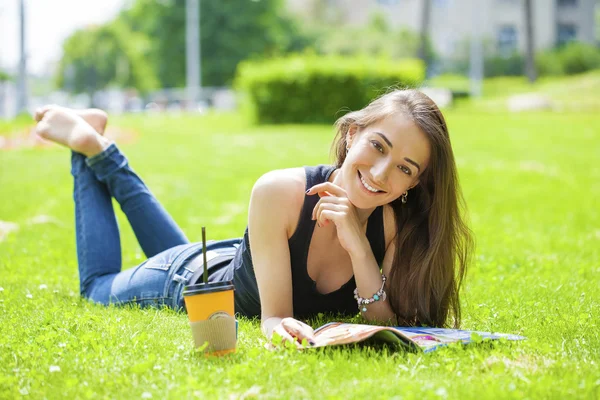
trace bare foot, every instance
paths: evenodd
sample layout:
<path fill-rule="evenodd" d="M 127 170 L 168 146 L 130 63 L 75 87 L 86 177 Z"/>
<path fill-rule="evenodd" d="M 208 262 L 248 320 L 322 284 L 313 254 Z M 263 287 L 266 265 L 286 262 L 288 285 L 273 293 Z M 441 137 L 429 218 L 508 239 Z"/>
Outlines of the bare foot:
<path fill-rule="evenodd" d="M 99 134 L 81 117 L 71 110 L 66 108 L 56 106 L 52 106 L 42 114 L 40 119 L 36 127 L 36 133 L 43 138 L 58 143 L 86 156 L 90 157 L 103 151 L 111 142 Z M 36 112 L 36 120 L 38 116 Z"/>
<path fill-rule="evenodd" d="M 81 110 L 68 109 L 77 115 L 81 117 L 97 132 L 101 135 L 103 135 L 105 131 L 107 123 L 108 117 L 107 113 L 102 110 L 94 108 L 87 109 Z M 47 105 L 37 109 L 34 116 L 34 119 L 39 122 L 43 117 L 46 112 L 54 108 L 63 108 L 56 105 Z"/>

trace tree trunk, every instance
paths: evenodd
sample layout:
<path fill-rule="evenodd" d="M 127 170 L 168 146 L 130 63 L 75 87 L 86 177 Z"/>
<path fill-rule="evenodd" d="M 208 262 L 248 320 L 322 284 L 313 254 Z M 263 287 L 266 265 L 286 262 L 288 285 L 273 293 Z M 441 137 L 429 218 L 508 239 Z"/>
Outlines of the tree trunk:
<path fill-rule="evenodd" d="M 426 66 L 430 60 L 428 60 L 427 49 L 427 40 L 429 29 L 430 20 L 431 4 L 431 0 L 422 0 L 422 4 L 423 4 L 421 17 L 420 32 L 420 43 L 418 51 L 418 57 L 425 62 Z"/>
<path fill-rule="evenodd" d="M 530 83 L 534 83 L 537 78 L 537 74 L 535 66 L 534 53 L 534 34 L 533 17 L 532 0 L 524 0 L 525 23 L 526 31 L 526 48 L 525 67 L 526 73 Z"/>

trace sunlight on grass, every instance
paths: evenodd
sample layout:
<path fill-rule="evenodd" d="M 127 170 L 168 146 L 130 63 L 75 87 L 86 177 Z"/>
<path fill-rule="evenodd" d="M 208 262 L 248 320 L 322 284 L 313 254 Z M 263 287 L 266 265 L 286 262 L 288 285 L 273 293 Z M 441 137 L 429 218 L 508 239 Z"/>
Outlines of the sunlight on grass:
<path fill-rule="evenodd" d="M 458 99 L 457 108 L 469 109 L 473 111 L 498 112 L 506 112 L 509 97 L 520 94 L 533 93 L 546 97 L 554 109 L 560 111 L 583 111 L 588 112 L 600 110 L 600 69 L 577 75 L 562 77 L 541 77 L 535 83 L 530 84 L 526 77 L 518 76 L 487 78 L 483 81 L 482 92 L 482 98 L 466 100 Z M 457 75 L 444 75 L 432 79 L 428 82 L 428 86 L 446 88 L 460 92 L 470 92 L 470 85 L 468 77 Z"/>
<path fill-rule="evenodd" d="M 596 202 L 600 195 L 600 114 L 592 113 L 479 114 L 466 109 L 447 112 L 455 153 L 477 243 L 477 253 L 465 283 L 463 328 L 521 334 L 529 338 L 526 342 L 481 344 L 467 348 L 453 347 L 427 355 L 372 348 L 334 348 L 317 351 L 266 352 L 258 322 L 241 318 L 238 353 L 222 359 L 205 359 L 195 355 L 186 315 L 167 310 L 138 309 L 97 306 L 79 298 L 68 150 L 60 148 L 25 148 L 0 152 L 0 222 L 19 229 L 6 229 L 0 243 L 0 399 L 28 395 L 32 398 L 264 398 L 479 398 L 596 398 L 600 392 L 599 280 L 600 268 L 600 213 Z M 137 142 L 122 146 L 132 164 L 193 241 L 200 240 L 201 226 L 207 224 L 210 240 L 241 236 L 247 221 L 247 205 L 254 180 L 271 169 L 327 163 L 333 128 L 324 126 L 251 126 L 236 114 L 178 118 L 160 115 L 119 117 L 110 124 L 139 131 Z M 124 217 L 119 213 L 125 268 L 139 264 L 144 258 Z M 316 327 L 332 317 L 323 316 L 310 321 Z"/>

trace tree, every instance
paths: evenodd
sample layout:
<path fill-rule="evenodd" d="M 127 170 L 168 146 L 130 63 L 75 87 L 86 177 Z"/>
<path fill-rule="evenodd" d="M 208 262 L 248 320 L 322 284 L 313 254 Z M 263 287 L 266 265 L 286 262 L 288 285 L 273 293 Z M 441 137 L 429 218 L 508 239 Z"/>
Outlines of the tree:
<path fill-rule="evenodd" d="M 431 0 L 422 0 L 422 8 L 420 28 L 420 43 L 418 52 L 418 56 L 427 66 L 431 60 L 428 59 L 428 54 L 427 50 L 428 42 L 428 35 L 431 16 Z"/>
<path fill-rule="evenodd" d="M 532 5 L 532 0 L 524 0 L 524 8 L 526 28 L 526 47 L 525 68 L 528 78 L 531 83 L 535 82 L 537 75 L 535 65 L 534 42 L 533 14 Z"/>
<path fill-rule="evenodd" d="M 418 33 L 405 29 L 396 30 L 389 26 L 384 15 L 379 13 L 372 13 L 369 22 L 366 26 L 344 25 L 326 26 L 312 26 L 310 36 L 314 37 L 314 50 L 319 54 L 357 55 L 361 54 L 375 56 L 385 56 L 395 59 L 418 57 L 420 45 L 420 38 Z M 425 57 L 431 61 L 436 57 L 428 37 L 425 44 Z"/>
<path fill-rule="evenodd" d="M 91 95 L 96 91 L 112 85 L 120 87 L 132 87 L 144 92 L 157 87 L 157 79 L 151 65 L 147 61 L 146 54 L 149 48 L 149 41 L 144 35 L 131 32 L 128 27 L 119 21 L 115 21 L 105 25 L 90 27 L 77 31 L 65 40 L 63 44 L 63 56 L 58 67 L 57 82 L 58 86 L 77 93 L 85 92 Z"/>
<path fill-rule="evenodd" d="M 202 82 L 208 86 L 219 86 L 231 84 L 238 63 L 245 58 L 274 56 L 304 47 L 305 41 L 292 21 L 281 14 L 282 0 L 263 0 L 259 1 L 237 0 L 218 1 L 210 0 L 201 0 L 200 7 Z M 143 33 L 152 39 L 152 49 L 150 59 L 157 72 L 158 78 L 164 87 L 185 87 L 185 0 L 137 0 L 131 8 L 121 13 L 118 19 L 132 28 L 133 31 Z"/>

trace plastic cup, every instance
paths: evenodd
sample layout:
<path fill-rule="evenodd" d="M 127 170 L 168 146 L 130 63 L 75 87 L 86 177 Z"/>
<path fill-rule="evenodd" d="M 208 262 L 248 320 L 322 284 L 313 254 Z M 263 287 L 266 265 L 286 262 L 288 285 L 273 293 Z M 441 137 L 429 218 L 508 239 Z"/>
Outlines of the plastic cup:
<path fill-rule="evenodd" d="M 196 349 L 201 347 L 208 343 L 203 349 L 204 354 L 223 355 L 235 352 L 237 339 L 236 324 L 234 313 L 234 287 L 232 281 L 205 284 L 201 283 L 184 287 L 183 295 Z"/>

